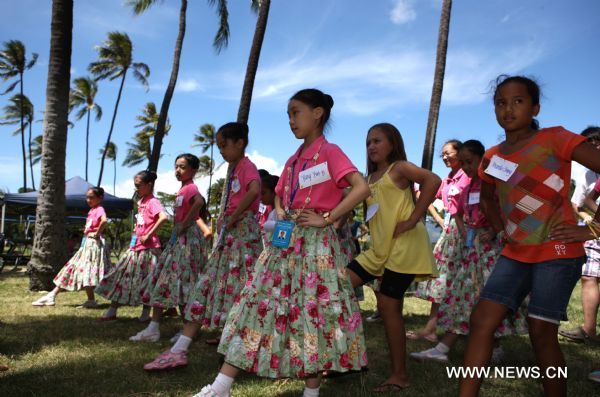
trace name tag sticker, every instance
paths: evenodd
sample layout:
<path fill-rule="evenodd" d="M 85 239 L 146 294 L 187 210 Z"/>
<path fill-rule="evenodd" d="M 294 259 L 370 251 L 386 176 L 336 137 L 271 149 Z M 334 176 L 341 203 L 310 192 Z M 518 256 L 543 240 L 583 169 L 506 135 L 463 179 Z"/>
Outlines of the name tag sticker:
<path fill-rule="evenodd" d="M 184 198 L 184 196 L 178 196 L 177 195 L 176 200 L 175 204 L 177 208 L 178 207 L 182 206 Z"/>
<path fill-rule="evenodd" d="M 480 202 L 480 192 L 471 192 L 473 193 L 469 193 L 468 202 L 469 205 L 473 205 L 481 203 Z"/>
<path fill-rule="evenodd" d="M 299 173 L 299 187 L 304 188 L 312 186 L 326 181 L 331 179 L 328 169 L 327 162 L 324 162 Z"/>
<path fill-rule="evenodd" d="M 513 175 L 517 168 L 518 164 L 507 160 L 500 157 L 494 154 L 488 166 L 485 170 L 485 174 L 486 173 L 501 180 L 505 182 Z"/>
<path fill-rule="evenodd" d="M 448 192 L 448 196 L 454 196 L 460 193 L 459 189 L 456 186 L 452 185 L 449 190 Z"/>
<path fill-rule="evenodd" d="M 375 204 L 371 204 L 367 209 L 367 213 L 365 218 L 365 222 L 367 222 L 376 214 L 379 209 L 379 204 L 377 203 L 373 203 Z"/>
<path fill-rule="evenodd" d="M 239 192 L 241 188 L 241 183 L 240 185 L 239 179 L 235 178 L 232 182 L 232 190 L 234 193 L 238 193 Z"/>
<path fill-rule="evenodd" d="M 138 213 L 137 215 L 136 213 L 136 224 L 143 227 L 144 223 L 143 215 Z"/>
<path fill-rule="evenodd" d="M 288 248 L 289 246 L 294 226 L 294 222 L 288 221 L 277 221 L 273 232 L 272 239 L 272 246 L 280 248 Z"/>

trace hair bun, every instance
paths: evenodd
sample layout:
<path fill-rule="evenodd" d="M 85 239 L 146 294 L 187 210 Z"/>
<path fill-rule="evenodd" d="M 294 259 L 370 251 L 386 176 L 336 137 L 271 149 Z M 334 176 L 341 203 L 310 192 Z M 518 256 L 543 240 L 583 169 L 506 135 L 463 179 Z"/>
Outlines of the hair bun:
<path fill-rule="evenodd" d="M 334 104 L 334 101 L 331 95 L 327 94 L 324 94 L 324 98 L 326 103 L 329 107 L 330 108 L 332 108 Z"/>

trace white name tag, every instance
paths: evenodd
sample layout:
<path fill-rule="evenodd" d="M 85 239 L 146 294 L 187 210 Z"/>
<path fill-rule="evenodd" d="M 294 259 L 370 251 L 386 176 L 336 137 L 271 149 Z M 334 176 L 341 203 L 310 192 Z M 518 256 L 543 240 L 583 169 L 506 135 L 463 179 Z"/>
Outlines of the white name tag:
<path fill-rule="evenodd" d="M 140 226 L 144 225 L 144 222 L 143 215 L 138 213 L 137 215 L 136 213 L 136 217 L 137 225 L 141 225 Z"/>
<path fill-rule="evenodd" d="M 459 189 L 456 186 L 452 185 L 449 190 L 448 192 L 448 196 L 454 196 L 460 193 Z"/>
<path fill-rule="evenodd" d="M 468 204 L 470 205 L 479 204 L 480 202 L 480 192 L 471 192 L 473 193 L 469 193 Z"/>
<path fill-rule="evenodd" d="M 182 196 L 178 196 L 177 195 L 176 200 L 175 204 L 177 208 L 178 207 L 182 206 L 184 197 Z"/>
<path fill-rule="evenodd" d="M 89 218 L 86 222 L 85 226 L 85 230 L 89 229 L 92 225 L 92 220 L 90 219 Z"/>
<path fill-rule="evenodd" d="M 232 182 L 232 190 L 234 193 L 238 193 L 239 192 L 241 188 L 241 183 L 240 185 L 239 179 L 235 178 Z"/>
<path fill-rule="evenodd" d="M 501 180 L 506 182 L 514 173 L 518 166 L 518 164 L 504 159 L 494 154 L 489 165 L 485 170 L 485 174 L 486 173 Z"/>
<path fill-rule="evenodd" d="M 266 205 L 265 206 L 262 202 L 260 203 L 259 204 L 259 212 L 260 214 L 264 214 L 267 208 Z"/>
<path fill-rule="evenodd" d="M 365 222 L 368 222 L 377 212 L 379 208 L 379 204 L 377 203 L 373 203 L 375 204 L 371 204 L 367 209 L 367 213 L 365 218 Z"/>
<path fill-rule="evenodd" d="M 299 187 L 304 188 L 312 186 L 326 181 L 332 179 L 328 171 L 327 162 L 324 162 L 299 173 Z"/>

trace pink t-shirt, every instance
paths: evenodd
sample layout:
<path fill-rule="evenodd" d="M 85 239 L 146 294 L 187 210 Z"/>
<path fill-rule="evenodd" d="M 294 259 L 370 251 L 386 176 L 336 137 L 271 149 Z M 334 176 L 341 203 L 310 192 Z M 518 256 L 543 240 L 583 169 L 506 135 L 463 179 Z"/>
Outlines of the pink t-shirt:
<path fill-rule="evenodd" d="M 443 179 L 437 193 L 436 198 L 442 200 L 444 205 L 444 209 L 452 215 L 456 214 L 460 208 L 459 203 L 460 196 L 463 189 L 470 184 L 471 180 L 464 172 L 461 168 L 453 176 L 451 172 L 447 177 Z"/>
<path fill-rule="evenodd" d="M 344 177 L 350 173 L 359 171 L 337 145 L 329 143 L 323 135 L 316 140 L 301 154 L 302 145 L 297 151 L 286 163 L 282 174 L 274 191 L 280 198 L 284 208 L 297 209 L 312 209 L 323 212 L 330 211 L 337 206 L 343 197 L 343 189 L 349 186 Z M 316 181 L 324 180 L 312 186 L 312 192 L 310 185 L 302 188 L 298 185 L 299 175 L 302 171 L 306 171 L 313 176 L 318 175 Z M 304 205 L 310 191 L 310 202 Z M 318 152 L 318 159 L 314 159 Z"/>
<path fill-rule="evenodd" d="M 480 207 L 481 179 L 478 179 L 465 187 L 459 198 L 460 212 L 463 212 L 465 224 L 469 227 L 475 229 L 479 228 L 488 227 L 489 223 Z"/>
<path fill-rule="evenodd" d="M 175 212 L 174 221 L 176 224 L 182 222 L 187 215 L 190 210 L 192 206 L 192 198 L 195 196 L 200 194 L 197 187 L 191 179 L 181 187 L 177 193 L 175 203 Z M 192 217 L 193 220 L 197 220 L 199 217 L 199 213 Z"/>
<path fill-rule="evenodd" d="M 101 222 L 101 218 L 106 215 L 104 208 L 99 205 L 90 209 L 87 215 L 86 223 L 84 231 L 84 234 L 87 235 L 98 231 Z"/>
<path fill-rule="evenodd" d="M 148 233 L 154 226 L 158 220 L 160 214 L 163 210 L 162 206 L 159 200 L 152 195 L 149 195 L 138 201 L 138 214 L 136 215 L 135 226 L 136 243 L 133 248 L 134 251 L 138 251 L 146 249 L 160 248 L 160 242 L 158 236 L 155 234 L 143 244 L 140 240 L 140 238 Z"/>
<path fill-rule="evenodd" d="M 234 168 L 230 184 L 230 189 L 228 197 L 228 203 L 226 208 L 225 215 L 229 215 L 233 214 L 239 205 L 242 199 L 248 191 L 250 183 L 256 180 L 260 184 L 261 180 L 256 166 L 248 157 L 243 157 Z M 258 212 L 261 197 L 259 193 L 256 198 L 248 208 L 251 211 L 255 214 Z"/>

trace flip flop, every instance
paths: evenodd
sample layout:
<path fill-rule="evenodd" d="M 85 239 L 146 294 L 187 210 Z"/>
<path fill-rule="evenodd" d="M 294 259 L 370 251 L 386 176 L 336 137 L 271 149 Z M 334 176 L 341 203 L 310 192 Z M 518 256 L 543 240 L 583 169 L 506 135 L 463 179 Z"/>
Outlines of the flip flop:
<path fill-rule="evenodd" d="M 407 331 L 406 334 L 406 338 L 412 340 L 426 340 L 430 342 L 435 343 L 438 341 L 437 335 L 435 336 L 421 334 L 421 333 L 413 331 Z"/>
<path fill-rule="evenodd" d="M 573 341 L 580 342 L 584 342 L 589 339 L 589 335 L 581 328 L 583 327 L 576 327 L 576 328 L 568 330 L 560 330 L 559 329 L 558 334 L 569 339 Z"/>
<path fill-rule="evenodd" d="M 410 386 L 404 386 L 404 387 L 398 384 L 392 383 L 383 383 L 378 386 L 372 389 L 373 394 L 374 393 L 385 393 L 397 391 L 401 391 Z"/>

